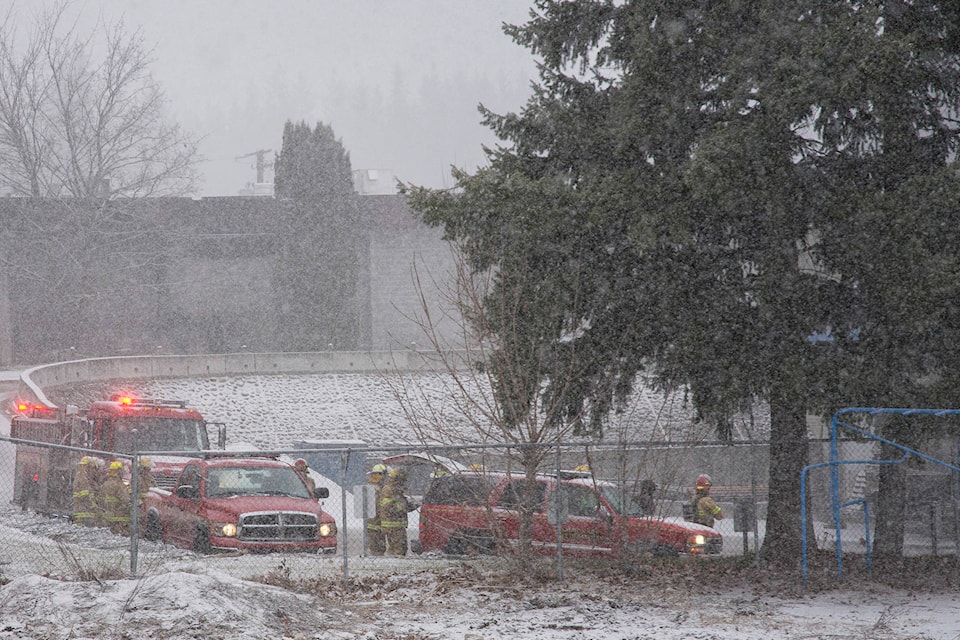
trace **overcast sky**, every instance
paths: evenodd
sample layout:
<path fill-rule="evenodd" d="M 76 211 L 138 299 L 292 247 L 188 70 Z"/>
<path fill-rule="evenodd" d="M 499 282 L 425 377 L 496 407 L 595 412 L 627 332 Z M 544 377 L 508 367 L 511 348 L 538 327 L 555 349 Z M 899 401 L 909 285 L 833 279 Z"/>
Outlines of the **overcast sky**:
<path fill-rule="evenodd" d="M 270 162 L 279 147 L 286 120 L 329 123 L 351 156 L 353 168 L 391 170 L 400 180 L 433 187 L 448 186 L 451 163 L 471 170 L 484 161 L 481 145 L 496 140 L 481 123 L 475 106 L 480 102 L 498 112 L 519 111 L 529 94 L 529 82 L 536 75 L 533 56 L 502 33 L 501 23 L 525 23 L 533 0 L 211 0 L 72 0 L 71 8 L 85 25 L 100 16 L 111 22 L 122 18 L 130 31 L 140 27 L 148 46 L 154 47 L 154 75 L 169 97 L 171 116 L 187 130 L 205 138 L 201 147 L 205 180 L 200 195 L 233 195 L 256 178 L 254 158 L 235 159 L 266 148 Z M 18 13 L 29 17 L 34 1 L 17 0 Z"/>

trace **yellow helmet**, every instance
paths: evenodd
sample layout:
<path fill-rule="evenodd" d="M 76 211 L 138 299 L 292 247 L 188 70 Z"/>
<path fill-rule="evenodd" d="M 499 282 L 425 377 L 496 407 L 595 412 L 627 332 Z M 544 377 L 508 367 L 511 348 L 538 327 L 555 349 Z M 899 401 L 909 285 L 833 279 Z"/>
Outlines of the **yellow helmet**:
<path fill-rule="evenodd" d="M 147 468 L 151 467 L 152 463 L 151 459 L 148 457 L 140 457 L 138 461 L 138 466 L 142 468 Z"/>
<path fill-rule="evenodd" d="M 88 465 L 93 464 L 93 459 L 88 456 L 84 456 L 80 459 L 79 464 L 82 465 Z"/>
<path fill-rule="evenodd" d="M 108 473 L 111 474 L 116 474 L 120 473 L 120 472 L 123 467 L 123 463 L 119 461 L 114 461 L 109 464 Z"/>
<path fill-rule="evenodd" d="M 387 472 L 387 468 L 383 463 L 378 463 L 373 466 L 370 473 L 377 473 L 382 474 Z"/>

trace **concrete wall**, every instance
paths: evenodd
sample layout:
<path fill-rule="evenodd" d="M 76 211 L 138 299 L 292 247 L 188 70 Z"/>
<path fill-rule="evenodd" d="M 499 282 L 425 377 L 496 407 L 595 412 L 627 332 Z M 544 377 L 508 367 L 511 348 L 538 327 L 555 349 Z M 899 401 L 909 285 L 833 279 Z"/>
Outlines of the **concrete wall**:
<path fill-rule="evenodd" d="M 0 262 L 18 266 L 0 274 L 0 368 L 84 357 L 139 354 L 265 352 L 291 348 L 279 342 L 278 310 L 284 306 L 272 278 L 284 230 L 280 225 L 276 199 L 255 197 L 164 198 L 102 203 L 85 212 L 89 228 L 81 228 L 69 201 L 34 199 L 0 199 Z M 423 315 L 422 299 L 426 300 L 432 319 L 439 319 L 440 331 L 459 345 L 460 324 L 442 300 L 453 266 L 452 254 L 440 231 L 419 223 L 401 195 L 368 195 L 359 198 L 360 222 L 368 241 L 356 293 L 360 342 L 350 348 L 381 350 L 425 346 L 425 333 L 414 318 Z M 44 242 L 24 242 L 42 229 Z M 420 290 L 414 282 L 414 266 L 420 274 Z"/>
<path fill-rule="evenodd" d="M 167 377 L 213 377 L 233 375 L 250 375 L 363 372 L 426 371 L 434 369 L 439 362 L 435 353 L 400 349 L 400 351 L 356 352 L 262 353 L 241 353 L 210 355 L 139 356 L 94 358 L 41 365 L 21 372 L 19 399 L 31 399 L 53 406 L 43 391 L 65 385 L 116 379 L 158 378 Z"/>
<path fill-rule="evenodd" d="M 452 336 L 459 334 L 459 316 L 453 312 L 453 305 L 448 298 L 454 281 L 454 260 L 449 245 L 444 241 L 440 230 L 427 228 L 410 228 L 376 236 L 371 252 L 369 273 L 372 349 L 410 348 L 414 343 L 425 347 L 426 335 L 423 324 L 426 320 L 421 293 L 426 298 L 430 313 L 430 320 L 441 335 Z"/>

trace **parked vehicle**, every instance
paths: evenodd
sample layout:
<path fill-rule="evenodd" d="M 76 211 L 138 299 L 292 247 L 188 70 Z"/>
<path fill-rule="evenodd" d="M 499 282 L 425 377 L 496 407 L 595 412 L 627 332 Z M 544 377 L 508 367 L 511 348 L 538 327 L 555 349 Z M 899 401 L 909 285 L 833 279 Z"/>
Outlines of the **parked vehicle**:
<path fill-rule="evenodd" d="M 208 456 L 190 461 L 184 466 L 173 491 L 154 487 L 146 495 L 144 535 L 149 540 L 159 540 L 202 553 L 218 550 L 279 551 L 301 551 L 333 554 L 337 547 L 337 527 L 333 517 L 323 510 L 318 500 L 330 496 L 327 487 L 318 488 L 311 494 L 304 480 L 292 465 L 274 458 L 260 457 L 222 457 Z"/>
<path fill-rule="evenodd" d="M 492 553 L 519 543 L 520 505 L 529 504 L 533 507 L 531 540 L 535 553 L 556 554 L 558 542 L 558 519 L 563 553 L 571 557 L 614 557 L 648 552 L 660 556 L 697 555 L 718 555 L 722 552 L 723 537 L 713 529 L 677 518 L 646 515 L 632 505 L 615 484 L 588 477 L 561 478 L 545 475 L 537 476 L 529 490 L 524 475 L 482 472 L 439 475 L 427 490 L 421 507 L 419 541 L 424 552 L 439 551 L 449 554 Z"/>
<path fill-rule="evenodd" d="M 226 437 L 225 427 L 218 423 L 208 423 L 198 411 L 179 400 L 143 399 L 117 395 L 107 400 L 94 401 L 87 410 L 71 405 L 60 408 L 39 404 L 17 403 L 17 413 L 11 418 L 10 437 L 17 439 L 14 484 L 14 502 L 38 512 L 64 515 L 72 513 L 72 491 L 73 475 L 83 454 L 69 447 L 95 450 L 104 462 L 112 460 L 112 453 L 131 454 L 142 451 L 182 452 L 189 455 L 211 448 L 210 427 L 217 428 L 216 447 L 223 450 Z M 171 489 L 175 479 L 182 469 L 185 458 L 178 456 L 154 456 L 153 471 L 157 484 Z M 130 477 L 128 468 L 124 477 Z"/>
<path fill-rule="evenodd" d="M 471 470 L 468 466 L 447 457 L 437 455 L 427 452 L 412 452 L 391 456 L 383 459 L 383 463 L 392 468 L 403 468 L 407 476 L 405 485 L 410 495 L 420 501 L 435 476 L 442 473 L 457 473 Z"/>
<path fill-rule="evenodd" d="M 422 503 L 424 494 L 436 476 L 444 474 L 457 473 L 470 470 L 468 466 L 452 459 L 426 451 L 420 452 L 411 452 L 388 457 L 383 459 L 383 463 L 392 468 L 402 468 L 406 473 L 405 488 L 408 496 L 418 505 Z M 408 543 L 411 551 L 416 554 L 422 553 L 422 548 L 419 541 L 418 510 L 416 514 L 411 513 L 407 530 Z"/>

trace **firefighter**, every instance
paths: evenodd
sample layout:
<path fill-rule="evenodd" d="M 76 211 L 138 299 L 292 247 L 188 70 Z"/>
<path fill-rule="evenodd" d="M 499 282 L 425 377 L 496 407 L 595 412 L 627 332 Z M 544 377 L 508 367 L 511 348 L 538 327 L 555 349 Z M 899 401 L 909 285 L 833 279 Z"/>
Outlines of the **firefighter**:
<path fill-rule="evenodd" d="M 138 496 L 141 502 L 145 499 L 146 495 L 150 488 L 156 486 L 155 478 L 152 472 L 152 460 L 148 457 L 140 457 L 137 464 L 138 476 Z"/>
<path fill-rule="evenodd" d="M 123 481 L 122 475 L 123 465 L 121 461 L 112 461 L 109 466 L 101 490 L 102 502 L 104 510 L 104 521 L 113 533 L 120 535 L 130 535 L 130 522 L 131 500 L 129 488 Z"/>
<path fill-rule="evenodd" d="M 294 463 L 294 466 L 306 484 L 310 494 L 311 498 L 315 497 L 316 486 L 314 481 L 310 475 L 309 469 L 306 461 L 302 458 L 297 458 Z"/>
<path fill-rule="evenodd" d="M 408 522 L 408 513 L 416 509 L 417 505 L 404 494 L 406 473 L 403 469 L 396 468 L 389 471 L 387 480 L 381 492 L 380 504 L 380 521 L 387 548 L 385 552 L 389 555 L 407 555 L 407 539 L 406 530 Z"/>
<path fill-rule="evenodd" d="M 655 513 L 656 506 L 655 495 L 657 490 L 657 486 L 655 482 L 649 479 L 644 479 L 639 485 L 638 492 L 633 498 L 634 504 L 639 507 L 643 515 L 649 516 Z"/>
<path fill-rule="evenodd" d="M 75 524 L 82 526 L 93 527 L 102 525 L 102 518 L 101 509 L 97 499 L 100 486 L 99 468 L 94 458 L 87 456 L 83 456 L 78 463 L 73 482 L 73 519 Z"/>
<path fill-rule="evenodd" d="M 366 520 L 368 552 L 370 556 L 381 556 L 385 554 L 386 542 L 381 525 L 380 506 L 382 491 L 386 478 L 386 466 L 378 463 L 374 465 L 367 475 L 369 484 L 374 487 L 374 503 L 375 515 Z"/>
<path fill-rule="evenodd" d="M 696 480 L 695 487 L 695 491 L 691 501 L 694 511 L 694 522 L 711 527 L 714 527 L 715 520 L 724 519 L 724 514 L 720 507 L 709 494 L 712 483 L 710 476 L 702 473 Z"/>
<path fill-rule="evenodd" d="M 152 462 L 150 458 L 142 456 L 138 459 L 137 466 L 137 492 L 139 511 L 140 514 L 139 525 L 142 532 L 145 526 L 145 517 L 146 511 L 144 506 L 147 494 L 150 488 L 157 485 L 152 471 Z"/>

